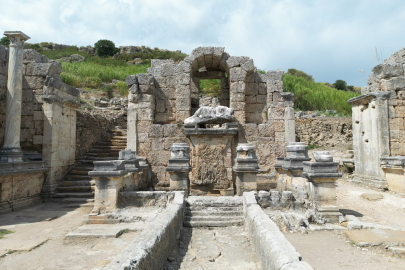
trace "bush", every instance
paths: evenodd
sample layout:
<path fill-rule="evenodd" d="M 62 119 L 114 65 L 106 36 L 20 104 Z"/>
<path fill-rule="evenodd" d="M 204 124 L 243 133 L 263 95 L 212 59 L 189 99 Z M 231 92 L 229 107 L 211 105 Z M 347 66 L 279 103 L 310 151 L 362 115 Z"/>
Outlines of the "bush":
<path fill-rule="evenodd" d="M 108 100 L 109 99 L 113 98 L 113 89 L 112 85 L 108 84 L 110 85 L 106 85 L 104 91 L 105 92 L 107 93 Z"/>
<path fill-rule="evenodd" d="M 0 45 L 5 46 L 3 47 L 8 47 L 10 43 L 10 41 L 8 37 L 4 37 L 0 39 Z"/>
<path fill-rule="evenodd" d="M 336 80 L 336 82 L 334 84 L 336 88 L 336 89 L 341 90 L 345 90 L 346 88 L 347 83 L 345 81 L 341 80 Z"/>
<path fill-rule="evenodd" d="M 314 82 L 314 80 L 312 76 L 300 70 L 294 69 L 288 69 L 288 70 L 287 74 L 292 76 L 301 77 L 313 82 Z"/>
<path fill-rule="evenodd" d="M 109 40 L 99 40 L 99 41 L 95 43 L 96 54 L 100 57 L 104 57 L 113 56 L 116 52 L 117 54 L 118 50 L 113 42 Z"/>
<path fill-rule="evenodd" d="M 127 82 L 122 81 L 118 81 L 116 85 L 117 85 L 117 88 L 121 94 L 121 95 L 125 96 L 128 95 L 129 91 L 128 87 L 126 83 Z"/>
<path fill-rule="evenodd" d="M 52 49 L 52 44 L 51 44 L 47 42 L 42 42 L 39 44 L 43 47 L 50 49 Z"/>

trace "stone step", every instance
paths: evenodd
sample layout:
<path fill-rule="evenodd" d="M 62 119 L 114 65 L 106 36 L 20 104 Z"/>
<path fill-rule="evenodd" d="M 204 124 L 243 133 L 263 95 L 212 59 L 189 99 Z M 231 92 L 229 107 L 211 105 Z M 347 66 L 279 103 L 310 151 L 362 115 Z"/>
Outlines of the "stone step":
<path fill-rule="evenodd" d="M 183 226 L 188 227 L 221 227 L 238 226 L 242 226 L 244 223 L 243 219 L 236 219 L 232 221 L 185 221 L 183 222 Z"/>
<path fill-rule="evenodd" d="M 77 170 L 79 169 L 71 170 L 69 174 L 70 175 L 83 175 L 87 176 L 89 171 L 94 170 L 94 168 L 92 168 L 88 170 L 87 169 L 85 170 Z"/>
<path fill-rule="evenodd" d="M 74 171 L 89 171 L 94 170 L 94 166 L 76 166 L 78 167 L 73 167 L 71 172 Z"/>
<path fill-rule="evenodd" d="M 111 136 L 110 139 L 113 140 L 125 140 L 126 141 L 127 140 L 127 136 Z"/>
<path fill-rule="evenodd" d="M 67 175 L 66 178 L 67 181 L 71 181 L 84 180 L 92 180 L 92 177 L 88 175 Z"/>
<path fill-rule="evenodd" d="M 86 156 L 86 160 L 82 160 L 85 161 L 89 162 L 92 161 L 100 161 L 113 160 L 117 160 L 118 158 L 118 154 L 116 157 L 112 157 L 108 156 L 106 157 L 102 157 L 96 156 L 98 157 L 92 157 Z"/>
<path fill-rule="evenodd" d="M 216 216 L 186 216 L 184 217 L 184 221 L 238 221 L 242 219 L 243 221 L 243 217 L 242 215 L 236 216 L 218 216 L 214 215 Z"/>
<path fill-rule="evenodd" d="M 92 208 L 94 207 L 94 203 L 70 203 L 68 204 L 64 204 L 64 207 L 67 208 L 74 208 L 85 207 Z"/>
<path fill-rule="evenodd" d="M 101 142 L 96 145 L 99 146 L 119 146 L 126 147 L 127 143 L 126 145 L 126 141 L 124 142 L 118 141 L 120 142 L 112 141 L 103 141 L 105 142 Z"/>
<path fill-rule="evenodd" d="M 94 180 L 78 180 L 74 181 L 63 181 L 60 183 L 60 187 L 78 186 L 90 186 L 88 187 L 95 185 L 95 184 Z"/>
<path fill-rule="evenodd" d="M 89 186 L 91 185 L 85 186 L 77 186 L 73 185 L 75 186 L 60 186 L 57 188 L 58 192 L 64 193 L 77 192 L 89 192 L 93 190 L 94 190 L 94 186 Z"/>
<path fill-rule="evenodd" d="M 243 204 L 242 197 L 230 197 L 226 196 L 222 197 L 206 196 L 189 196 L 187 199 L 187 204 L 185 204 L 191 208 L 200 207 L 243 207 Z"/>
<path fill-rule="evenodd" d="M 65 198 L 62 198 L 60 202 L 64 204 L 85 204 L 89 203 L 93 204 L 94 202 L 94 198 L 76 198 L 69 197 Z"/>
<path fill-rule="evenodd" d="M 59 192 L 54 195 L 54 198 L 94 198 L 94 193 L 92 192 Z"/>
<path fill-rule="evenodd" d="M 186 216 L 194 217 L 201 216 L 243 216 L 243 211 L 220 211 L 216 210 L 208 211 L 202 210 L 192 211 L 187 209 L 185 213 Z"/>
<path fill-rule="evenodd" d="M 187 206 L 187 210 L 188 209 L 191 211 L 201 211 L 208 212 L 225 211 L 223 212 L 232 211 L 243 211 L 243 206 L 225 207 L 213 207 L 211 206 L 207 207 L 199 205 L 193 205 L 191 206 Z"/>
<path fill-rule="evenodd" d="M 121 146 L 94 146 L 89 150 L 115 150 L 120 151 L 125 150 L 125 148 Z"/>
<path fill-rule="evenodd" d="M 90 149 L 88 153 L 112 153 L 116 154 L 114 153 L 119 153 L 120 150 L 121 152 L 121 149 L 109 149 L 104 148 L 100 149 L 96 148 L 91 148 L 93 149 Z"/>

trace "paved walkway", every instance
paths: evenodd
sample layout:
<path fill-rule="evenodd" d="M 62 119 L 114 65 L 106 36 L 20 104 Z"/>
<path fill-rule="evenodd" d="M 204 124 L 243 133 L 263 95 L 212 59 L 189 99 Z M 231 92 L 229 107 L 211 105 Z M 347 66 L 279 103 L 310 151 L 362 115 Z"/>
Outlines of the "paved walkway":
<path fill-rule="evenodd" d="M 243 227 L 225 227 L 223 228 L 205 229 L 193 228 L 183 228 L 178 248 L 169 256 L 167 265 L 162 269 L 167 270 L 223 270 L 228 269 L 239 270 L 261 270 L 260 264 L 253 247 L 249 240 Z"/>

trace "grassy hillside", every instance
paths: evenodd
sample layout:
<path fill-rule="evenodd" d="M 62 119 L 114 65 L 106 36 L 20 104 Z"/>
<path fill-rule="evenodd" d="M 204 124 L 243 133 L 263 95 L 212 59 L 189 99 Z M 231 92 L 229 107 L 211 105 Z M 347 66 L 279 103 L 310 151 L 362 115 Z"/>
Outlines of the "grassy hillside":
<path fill-rule="evenodd" d="M 335 110 L 343 116 L 351 116 L 351 105 L 346 101 L 349 99 L 360 95 L 360 93 L 338 90 L 329 87 L 321 83 L 315 83 L 315 82 L 302 77 L 293 76 L 293 75 L 284 74 L 282 78 L 285 92 L 293 92 L 295 95 L 294 105 L 296 109 L 307 111 L 316 111 Z"/>

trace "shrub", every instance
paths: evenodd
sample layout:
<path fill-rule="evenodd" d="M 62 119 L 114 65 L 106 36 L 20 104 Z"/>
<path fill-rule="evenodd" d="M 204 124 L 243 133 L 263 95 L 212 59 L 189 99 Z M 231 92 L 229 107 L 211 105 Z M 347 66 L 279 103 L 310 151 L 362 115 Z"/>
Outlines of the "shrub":
<path fill-rule="evenodd" d="M 3 47 L 8 47 L 10 43 L 10 41 L 8 37 L 2 37 L 0 40 L 0 45 L 5 46 Z"/>
<path fill-rule="evenodd" d="M 314 82 L 314 80 L 312 76 L 300 70 L 294 69 L 288 69 L 288 70 L 287 74 L 292 76 L 301 77 L 313 82 Z"/>
<path fill-rule="evenodd" d="M 40 46 L 50 49 L 52 49 L 52 44 L 51 44 L 47 42 L 42 42 L 41 41 Z"/>
<path fill-rule="evenodd" d="M 261 74 L 265 74 L 267 72 L 265 70 L 259 69 L 256 71 Z"/>
<path fill-rule="evenodd" d="M 96 54 L 100 57 L 104 57 L 113 56 L 116 52 L 117 54 L 118 50 L 113 42 L 109 40 L 100 40 L 95 43 Z"/>
<path fill-rule="evenodd" d="M 124 96 L 128 95 L 129 91 L 128 87 L 126 83 L 127 82 L 122 81 L 118 81 L 116 85 L 117 85 L 117 88 L 122 95 Z"/>
<path fill-rule="evenodd" d="M 106 85 L 104 89 L 104 92 L 108 93 L 107 94 L 108 99 L 114 98 L 113 97 L 113 89 L 112 85 L 108 84 L 110 85 Z"/>
<path fill-rule="evenodd" d="M 347 83 L 345 81 L 341 80 L 336 80 L 336 82 L 334 84 L 336 88 L 336 89 L 341 90 L 345 90 L 346 88 Z"/>

